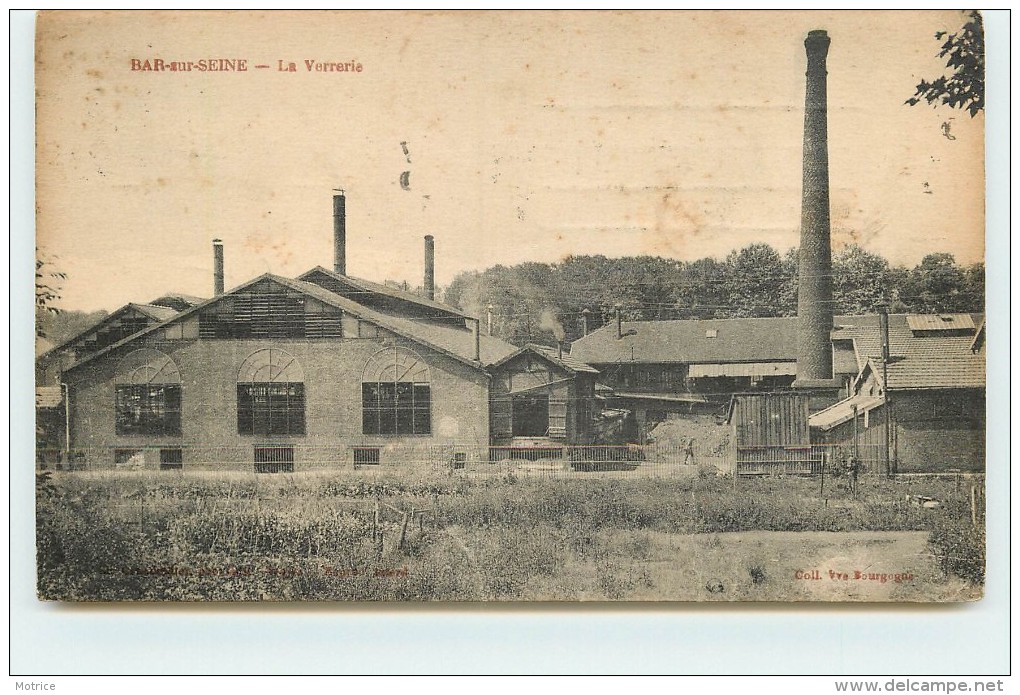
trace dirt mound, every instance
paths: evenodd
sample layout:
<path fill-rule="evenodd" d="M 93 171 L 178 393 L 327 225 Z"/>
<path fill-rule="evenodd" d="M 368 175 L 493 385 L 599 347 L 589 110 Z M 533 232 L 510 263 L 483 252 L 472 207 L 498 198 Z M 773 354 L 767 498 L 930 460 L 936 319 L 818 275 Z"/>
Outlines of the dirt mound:
<path fill-rule="evenodd" d="M 725 424 L 718 425 L 714 415 L 689 415 L 669 414 L 667 419 L 656 425 L 650 432 L 651 440 L 660 446 L 686 448 L 690 440 L 693 439 L 693 450 L 696 456 L 724 456 L 728 451 L 731 439 L 731 427 Z"/>

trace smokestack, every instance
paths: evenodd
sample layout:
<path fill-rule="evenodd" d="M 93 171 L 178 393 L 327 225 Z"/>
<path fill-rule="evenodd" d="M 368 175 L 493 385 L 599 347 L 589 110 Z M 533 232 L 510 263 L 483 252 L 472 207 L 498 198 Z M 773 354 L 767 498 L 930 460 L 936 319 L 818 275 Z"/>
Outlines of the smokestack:
<path fill-rule="evenodd" d="M 586 308 L 581 311 L 582 321 L 582 335 L 585 336 L 588 334 L 588 322 L 590 311 Z"/>
<path fill-rule="evenodd" d="M 434 280 L 434 259 L 435 249 L 434 238 L 431 234 L 424 237 L 425 243 L 424 280 L 424 288 L 426 299 L 434 300 L 435 291 Z"/>
<path fill-rule="evenodd" d="M 616 314 L 617 338 L 620 339 L 623 337 L 622 328 L 622 308 L 620 304 L 615 304 Z"/>
<path fill-rule="evenodd" d="M 830 335 L 833 326 L 831 249 L 830 244 L 830 216 L 827 135 L 826 59 L 830 41 L 825 30 L 811 30 L 805 41 L 807 59 L 803 159 L 803 185 L 801 234 L 799 254 L 797 381 L 831 380 L 834 376 Z"/>
<path fill-rule="evenodd" d="M 333 196 L 334 243 L 334 271 L 340 275 L 346 275 L 346 251 L 345 198 L 343 190 Z"/>
<path fill-rule="evenodd" d="M 487 310 L 486 314 L 487 318 L 487 335 L 492 336 L 492 316 L 494 307 L 491 303 L 487 305 Z"/>
<path fill-rule="evenodd" d="M 558 358 L 561 359 L 563 358 L 563 351 L 564 341 L 560 340 L 558 342 L 557 340 L 557 345 L 558 351 L 557 349 Z"/>
<path fill-rule="evenodd" d="M 213 239 L 214 261 L 214 296 L 218 296 L 224 294 L 224 253 L 221 239 Z"/>

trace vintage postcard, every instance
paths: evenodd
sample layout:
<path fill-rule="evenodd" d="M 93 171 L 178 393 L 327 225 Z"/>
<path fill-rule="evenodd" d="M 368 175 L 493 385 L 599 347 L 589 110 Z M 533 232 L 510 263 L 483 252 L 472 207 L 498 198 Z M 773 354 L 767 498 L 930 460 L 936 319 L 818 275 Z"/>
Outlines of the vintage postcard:
<path fill-rule="evenodd" d="M 38 597 L 48 601 L 589 601 L 960 602 L 982 597 L 985 567 L 984 35 L 977 12 L 53 12 L 37 18 L 36 525 Z"/>

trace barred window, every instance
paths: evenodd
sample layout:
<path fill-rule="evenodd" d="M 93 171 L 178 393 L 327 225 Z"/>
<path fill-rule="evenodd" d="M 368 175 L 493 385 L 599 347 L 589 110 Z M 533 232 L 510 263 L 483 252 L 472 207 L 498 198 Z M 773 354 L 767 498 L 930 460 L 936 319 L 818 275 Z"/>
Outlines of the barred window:
<path fill-rule="evenodd" d="M 175 447 L 171 448 L 160 448 L 160 470 L 183 470 L 183 453 L 181 447 Z"/>
<path fill-rule="evenodd" d="M 254 469 L 256 473 L 292 473 L 294 469 L 294 447 L 255 447 L 254 452 Z"/>
<path fill-rule="evenodd" d="M 302 435 L 306 434 L 305 417 L 305 393 L 303 373 L 297 359 L 285 351 L 274 347 L 257 351 L 247 358 L 239 370 L 237 386 L 237 413 L 238 433 L 242 435 Z"/>
<path fill-rule="evenodd" d="M 353 462 L 356 467 L 364 465 L 380 465 L 380 447 L 353 447 Z"/>
<path fill-rule="evenodd" d="M 395 347 L 385 349 L 371 358 L 366 366 L 362 383 L 363 415 L 363 435 L 419 435 L 431 433 L 431 387 L 428 367 L 417 354 L 407 348 Z"/>
<path fill-rule="evenodd" d="M 119 364 L 115 387 L 115 430 L 117 435 L 180 436 L 182 400 L 179 370 L 170 357 L 155 349 L 143 348 L 127 354 Z"/>

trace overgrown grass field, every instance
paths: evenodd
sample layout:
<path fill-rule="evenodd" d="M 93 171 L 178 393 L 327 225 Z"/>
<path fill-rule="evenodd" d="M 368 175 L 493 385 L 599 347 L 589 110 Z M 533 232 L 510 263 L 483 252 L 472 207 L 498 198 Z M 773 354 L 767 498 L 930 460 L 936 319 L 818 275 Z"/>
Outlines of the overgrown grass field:
<path fill-rule="evenodd" d="M 838 481 L 829 482 L 823 498 L 817 480 L 788 477 L 732 481 L 711 476 L 662 479 L 589 476 L 574 479 L 503 476 L 488 478 L 365 476 L 353 473 L 280 475 L 229 474 L 61 473 L 41 476 L 37 488 L 37 553 L 39 597 L 48 600 L 237 601 L 266 600 L 413 601 L 544 600 L 965 600 L 979 597 L 984 574 L 983 515 L 973 526 L 968 484 L 959 487 L 951 481 L 864 479 L 855 498 Z M 939 507 L 929 510 L 907 501 L 909 494 L 939 499 Z M 841 579 L 829 573 L 864 571 L 863 578 Z"/>

